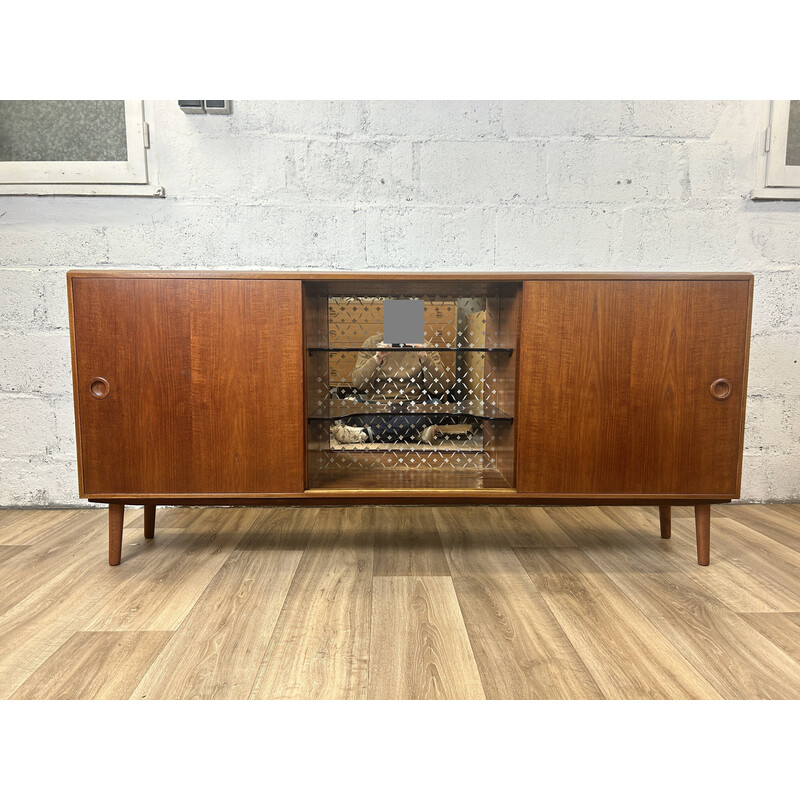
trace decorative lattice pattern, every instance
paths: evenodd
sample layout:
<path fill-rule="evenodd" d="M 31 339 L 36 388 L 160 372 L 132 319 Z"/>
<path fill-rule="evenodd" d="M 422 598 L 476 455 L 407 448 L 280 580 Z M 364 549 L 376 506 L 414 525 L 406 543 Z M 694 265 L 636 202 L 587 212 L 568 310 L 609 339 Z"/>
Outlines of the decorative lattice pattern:
<path fill-rule="evenodd" d="M 389 365 L 378 374 L 389 378 L 372 378 L 366 385 L 357 378 L 356 367 L 374 357 L 375 349 L 358 352 L 369 341 L 382 336 L 383 297 L 331 297 L 327 299 L 327 348 L 312 349 L 309 394 L 317 456 L 319 469 L 492 469 L 495 463 L 492 453 L 494 425 L 508 423 L 501 408 L 496 369 L 511 354 L 507 344 L 498 340 L 500 302 L 494 297 L 414 296 L 425 301 L 425 347 L 430 349 L 430 359 L 419 363 L 419 352 L 390 350 L 385 362 Z M 388 403 L 384 392 L 394 393 Z"/>

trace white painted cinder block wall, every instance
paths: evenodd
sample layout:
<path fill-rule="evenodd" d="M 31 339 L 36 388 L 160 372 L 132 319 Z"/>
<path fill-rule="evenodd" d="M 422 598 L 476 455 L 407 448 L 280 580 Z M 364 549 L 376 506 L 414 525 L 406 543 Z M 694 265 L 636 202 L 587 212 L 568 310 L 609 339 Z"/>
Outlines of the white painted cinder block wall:
<path fill-rule="evenodd" d="M 756 279 L 742 499 L 765 501 L 800 497 L 800 202 L 751 202 L 757 151 L 763 135 L 760 102 L 235 102 L 233 116 L 184 115 L 173 100 L 146 104 L 152 135 L 150 163 L 167 198 L 0 198 L 0 506 L 78 505 L 65 272 L 71 267 L 488 271 L 543 270 L 652 271 L 753 271 Z"/>

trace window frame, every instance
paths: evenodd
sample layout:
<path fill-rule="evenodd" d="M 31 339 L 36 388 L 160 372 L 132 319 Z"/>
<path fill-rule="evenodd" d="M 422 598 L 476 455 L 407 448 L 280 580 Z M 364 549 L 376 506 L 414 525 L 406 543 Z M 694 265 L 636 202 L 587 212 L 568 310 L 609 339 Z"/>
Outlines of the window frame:
<path fill-rule="evenodd" d="M 149 126 L 145 118 L 144 102 L 140 100 L 125 100 L 126 145 L 128 159 L 124 161 L 32 161 L 0 162 L 0 195 L 73 195 L 164 196 L 163 188 L 149 183 L 147 156 L 146 152 L 149 147 Z"/>
<path fill-rule="evenodd" d="M 786 154 L 790 106 L 789 100 L 767 102 L 762 117 L 762 136 L 759 146 L 756 180 L 756 185 L 751 194 L 752 199 L 800 199 L 800 166 L 786 165 Z"/>

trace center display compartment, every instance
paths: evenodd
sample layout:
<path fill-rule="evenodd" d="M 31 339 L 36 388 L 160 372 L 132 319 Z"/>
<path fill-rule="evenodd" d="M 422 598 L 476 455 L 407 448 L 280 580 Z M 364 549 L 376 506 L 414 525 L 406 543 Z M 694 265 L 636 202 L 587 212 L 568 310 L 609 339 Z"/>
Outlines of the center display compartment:
<path fill-rule="evenodd" d="M 304 324 L 306 340 L 307 484 L 308 490 L 513 489 L 515 485 L 515 393 L 521 284 L 505 281 L 382 281 L 378 279 L 316 282 L 304 284 Z M 384 302 L 401 299 L 421 301 L 424 309 L 420 327 L 425 329 L 411 343 L 384 343 Z"/>

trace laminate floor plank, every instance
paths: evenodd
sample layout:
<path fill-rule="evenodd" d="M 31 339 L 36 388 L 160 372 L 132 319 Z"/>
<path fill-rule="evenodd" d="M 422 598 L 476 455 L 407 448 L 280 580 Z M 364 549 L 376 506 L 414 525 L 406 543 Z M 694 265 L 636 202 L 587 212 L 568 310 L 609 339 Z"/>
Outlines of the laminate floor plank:
<path fill-rule="evenodd" d="M 88 536 L 83 552 L 74 555 L 62 565 L 62 570 L 54 575 L 44 574 L 34 590 L 0 616 L 0 699 L 8 697 L 65 642 L 75 633 L 86 629 L 88 621 L 108 605 L 127 583 L 142 581 L 149 571 L 153 571 L 177 537 L 170 537 L 166 531 L 159 547 L 144 547 L 134 558 L 131 552 L 137 549 L 123 542 L 123 564 L 116 568 L 107 565 L 107 537 Z"/>
<path fill-rule="evenodd" d="M 742 620 L 766 637 L 796 662 L 800 666 L 800 613 L 791 612 L 777 613 L 744 613 L 739 615 Z M 800 699 L 800 695 L 795 695 L 794 699 Z"/>
<path fill-rule="evenodd" d="M 76 632 L 33 673 L 12 696 L 12 699 L 87 700 L 92 699 L 121 700 L 129 697 L 138 680 L 172 636 L 172 632 Z"/>
<path fill-rule="evenodd" d="M 24 553 L 28 546 L 24 545 L 0 545 L 0 565 Z"/>
<path fill-rule="evenodd" d="M 441 508 L 436 511 L 455 590 L 487 699 L 603 699 L 600 689 L 513 551 L 506 543 L 508 537 L 504 519 L 495 530 L 493 515 L 465 518 L 457 509 Z"/>
<path fill-rule="evenodd" d="M 281 511 L 272 510 L 268 528 L 260 524 L 243 538 L 198 599 L 170 641 L 154 662 L 131 696 L 138 699 L 245 699 L 249 697 L 291 582 L 307 542 L 314 513 Z"/>
<path fill-rule="evenodd" d="M 365 699 L 367 692 L 373 564 L 373 534 L 366 523 L 370 509 L 361 507 L 319 508 L 306 549 L 299 563 L 269 643 L 251 694 L 252 699 Z"/>
<path fill-rule="evenodd" d="M 738 505 L 721 505 L 715 508 L 716 513 L 733 520 L 748 527 L 756 533 L 764 535 L 785 546 L 795 551 L 800 551 L 800 529 L 794 516 L 771 505 Z"/>
<path fill-rule="evenodd" d="M 780 512 L 788 517 L 792 517 L 796 520 L 800 520 L 800 503 L 770 503 L 764 504 L 773 509 L 780 510 Z M 737 505 L 741 505 L 746 507 L 750 505 L 762 505 L 760 504 L 734 504 Z"/>
<path fill-rule="evenodd" d="M 46 546 L 55 540 L 61 538 L 61 533 L 71 530 L 77 532 L 89 524 L 94 523 L 103 518 L 107 519 L 107 515 L 92 509 L 79 511 L 75 510 L 68 511 L 60 510 L 49 511 L 37 510 L 26 511 L 16 526 L 6 528 L 0 539 L 0 545 L 14 546 L 19 545 L 31 546 L 40 545 Z"/>
<path fill-rule="evenodd" d="M 185 529 L 208 511 L 209 507 L 193 507 L 157 506 L 155 524 L 157 536 L 160 528 Z M 126 505 L 125 518 L 125 528 L 133 527 L 143 531 L 143 520 L 144 512 L 143 507 L 136 508 L 137 514 L 132 521 L 128 520 L 129 509 Z"/>
<path fill-rule="evenodd" d="M 37 588 L 62 572 L 64 567 L 87 552 L 87 547 L 107 547 L 108 513 L 98 510 L 91 509 L 74 511 L 59 511 L 55 517 L 37 510 L 27 513 L 35 515 L 35 519 L 28 518 L 22 524 L 19 536 L 9 538 L 26 543 L 24 552 L 13 564 L 5 565 L 0 561 L 0 584 L 4 587 L 0 599 L 0 614 L 3 614 Z M 136 537 L 128 536 L 125 544 L 129 548 L 137 543 Z"/>
<path fill-rule="evenodd" d="M 187 527 L 174 536 L 174 546 L 164 551 L 156 567 L 144 582 L 124 583 L 107 604 L 86 626 L 87 630 L 176 630 L 242 538 L 259 520 L 261 510 L 249 508 L 212 508 L 201 514 Z M 165 539 L 156 528 L 156 540 L 141 540 L 144 547 Z"/>
<path fill-rule="evenodd" d="M 719 694 L 696 669 L 593 561 L 578 548 L 521 548 L 514 551 L 607 699 L 717 699 Z"/>
<path fill-rule="evenodd" d="M 712 560 L 716 549 L 717 559 L 725 568 L 751 584 L 758 584 L 753 589 L 753 596 L 772 607 L 768 610 L 789 612 L 800 611 L 800 553 L 789 548 L 733 519 L 719 516 L 712 518 L 711 540 Z M 679 521 L 673 526 L 679 535 L 684 534 L 688 538 L 694 534 L 694 522 L 689 520 Z M 756 609 L 737 607 L 732 610 L 745 612 Z"/>
<path fill-rule="evenodd" d="M 68 513 L 63 520 L 54 522 L 51 535 L 25 546 L 25 550 L 17 555 L 12 561 L 0 562 L 0 617 L 48 582 L 57 581 L 68 566 L 81 561 L 90 553 L 103 560 L 102 550 L 107 548 L 107 516 L 92 514 L 76 517 Z"/>
<path fill-rule="evenodd" d="M 548 514 L 554 522 L 560 526 L 574 547 L 580 547 L 581 551 L 590 555 L 596 552 L 606 553 L 611 550 L 616 557 L 615 563 L 619 569 L 641 572 L 664 572 L 673 568 L 672 562 L 664 556 L 668 552 L 670 540 L 661 539 L 656 526 L 656 535 L 636 536 L 616 521 L 603 513 L 604 509 L 597 507 L 583 507 L 565 508 L 547 508 Z"/>
<path fill-rule="evenodd" d="M 447 699 L 485 699 L 483 688 L 451 578 L 442 576 L 375 577 L 372 610 L 372 633 L 369 663 L 369 698 L 418 700 Z"/>
<path fill-rule="evenodd" d="M 25 516 L 32 513 L 35 509 L 7 508 L 0 508 L 0 536 L 10 529 L 19 529 L 24 523 Z"/>
<path fill-rule="evenodd" d="M 656 529 L 652 532 L 651 517 L 639 507 L 621 507 L 602 507 L 599 512 L 608 516 L 638 538 L 648 543 L 655 541 L 655 546 L 671 570 L 677 569 L 689 575 L 732 610 L 739 612 L 766 612 L 795 610 L 798 597 L 792 590 L 775 583 L 768 577 L 774 570 L 767 562 L 768 575 L 761 574 L 759 566 L 770 560 L 766 553 L 769 548 L 779 548 L 794 557 L 792 551 L 764 537 L 760 537 L 750 545 L 747 540 L 737 540 L 724 531 L 725 525 L 736 524 L 711 513 L 711 568 L 696 564 L 696 546 L 693 517 L 673 518 L 672 537 L 668 540 L 661 540 Z"/>
<path fill-rule="evenodd" d="M 399 514 L 397 509 L 371 507 L 368 512 L 366 525 L 374 531 L 374 576 L 396 576 L 449 575 L 448 565 L 437 529 L 433 511 L 428 507 L 418 507 L 404 508 Z"/>
<path fill-rule="evenodd" d="M 781 699 L 800 696 L 800 671 L 794 662 L 687 574 L 677 570 L 669 572 L 648 572 L 630 568 L 630 559 L 621 548 L 607 547 L 583 551 L 619 588 L 716 690 L 724 699 Z M 737 653 L 735 660 L 725 656 L 730 653 Z"/>
<path fill-rule="evenodd" d="M 28 509 L 15 511 L 3 510 L 0 514 L 0 545 L 28 545 L 35 544 L 43 538 L 51 538 L 55 535 L 55 530 L 70 526 L 81 517 L 85 519 L 99 513 L 92 509 L 83 510 L 47 509 Z"/>
<path fill-rule="evenodd" d="M 548 514 L 546 507 L 504 506 L 491 509 L 491 513 L 487 514 L 488 509 L 484 507 L 474 507 L 467 519 L 477 519 L 492 518 L 492 527 L 500 542 L 511 547 L 572 547 L 573 543 L 563 529 L 554 522 Z"/>
<path fill-rule="evenodd" d="M 51 521 L 57 519 L 63 519 L 65 515 L 71 513 L 71 510 L 57 509 L 42 510 L 38 509 L 22 509 L 2 508 L 0 512 L 0 544 L 7 544 L 8 537 L 18 538 L 27 526 L 39 515 L 47 514 Z"/>

